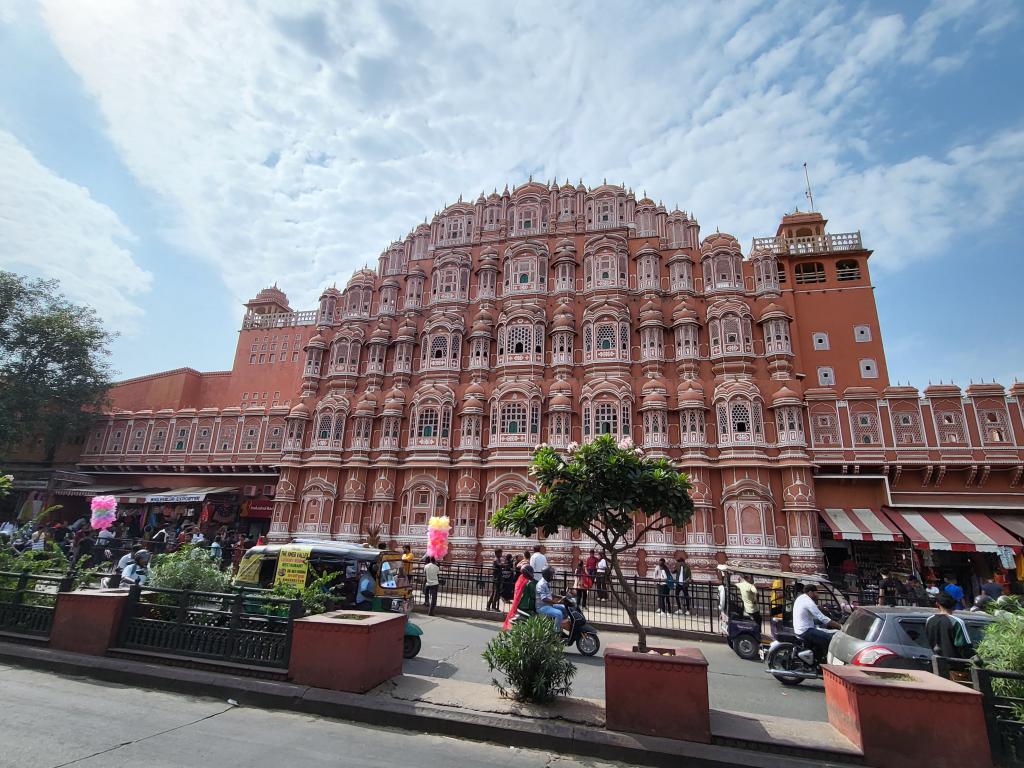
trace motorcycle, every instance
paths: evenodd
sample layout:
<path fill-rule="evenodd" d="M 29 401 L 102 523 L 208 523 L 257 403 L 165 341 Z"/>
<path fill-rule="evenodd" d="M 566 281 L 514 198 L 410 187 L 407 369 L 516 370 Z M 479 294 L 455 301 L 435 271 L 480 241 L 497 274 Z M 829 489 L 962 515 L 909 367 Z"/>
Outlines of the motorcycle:
<path fill-rule="evenodd" d="M 575 645 L 580 654 L 586 656 L 593 656 L 600 650 L 600 641 L 597 630 L 587 622 L 586 616 L 577 605 L 575 599 L 568 595 L 564 595 L 561 600 L 561 604 L 566 608 L 566 619 L 562 624 L 559 631 L 562 641 L 565 646 Z M 512 623 L 528 618 L 536 613 L 518 610 L 516 616 L 512 618 Z"/>
<path fill-rule="evenodd" d="M 793 686 L 798 685 L 805 680 L 822 678 L 821 664 L 815 657 L 813 649 L 805 645 L 801 638 L 789 631 L 781 630 L 771 644 L 766 655 L 766 671 L 773 675 L 782 685 Z"/>

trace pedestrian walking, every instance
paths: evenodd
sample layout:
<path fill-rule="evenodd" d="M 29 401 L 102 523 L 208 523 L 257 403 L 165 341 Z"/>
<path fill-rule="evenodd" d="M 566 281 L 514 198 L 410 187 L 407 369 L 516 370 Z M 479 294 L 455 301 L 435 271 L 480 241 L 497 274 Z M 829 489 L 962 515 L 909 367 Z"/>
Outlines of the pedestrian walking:
<path fill-rule="evenodd" d="M 919 579 L 916 575 L 910 574 L 907 579 L 907 598 L 913 606 L 922 607 L 928 607 L 934 604 L 934 598 L 930 597 Z"/>
<path fill-rule="evenodd" d="M 424 602 L 428 608 L 428 615 L 433 616 L 435 612 L 439 586 L 440 585 L 439 568 L 434 557 L 428 556 L 427 561 L 424 567 Z"/>
<path fill-rule="evenodd" d="M 878 605 L 895 607 L 898 603 L 898 598 L 901 586 L 898 579 L 894 576 L 886 569 L 882 569 L 878 572 L 881 577 L 879 585 Z"/>
<path fill-rule="evenodd" d="M 494 559 L 492 563 L 491 584 L 491 590 L 486 607 L 486 610 L 500 611 L 500 602 L 502 578 L 502 550 L 499 548 L 494 550 Z"/>
<path fill-rule="evenodd" d="M 973 654 L 969 635 L 962 619 L 953 615 L 956 605 L 955 597 L 947 593 L 941 593 L 936 599 L 937 613 L 929 616 L 925 623 L 926 636 L 933 655 L 948 658 L 970 658 Z"/>
<path fill-rule="evenodd" d="M 589 591 L 593 584 L 592 578 L 587 571 L 584 561 L 580 560 L 575 570 L 574 587 L 576 593 L 577 605 L 584 610 L 587 606 Z"/>
<path fill-rule="evenodd" d="M 603 550 L 595 567 L 596 573 L 596 596 L 598 600 L 607 601 L 608 597 L 607 577 L 608 571 L 608 563 Z"/>
<path fill-rule="evenodd" d="M 654 578 L 657 582 L 658 596 L 658 605 L 656 614 L 671 613 L 669 594 L 674 586 L 674 577 L 672 571 L 668 566 L 665 558 L 660 558 L 655 570 Z"/>
<path fill-rule="evenodd" d="M 690 603 L 689 586 L 692 575 L 691 569 L 686 562 L 685 557 L 680 557 L 677 561 L 675 590 L 676 614 L 681 614 L 690 615 Z"/>

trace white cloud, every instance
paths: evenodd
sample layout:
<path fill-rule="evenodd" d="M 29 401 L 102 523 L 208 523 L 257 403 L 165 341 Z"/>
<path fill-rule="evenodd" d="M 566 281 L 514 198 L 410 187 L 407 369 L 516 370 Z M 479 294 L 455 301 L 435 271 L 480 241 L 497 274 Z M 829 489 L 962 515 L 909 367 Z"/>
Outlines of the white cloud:
<path fill-rule="evenodd" d="M 13 271 L 61 281 L 61 291 L 75 302 L 93 305 L 111 329 L 131 334 L 143 310 L 137 302 L 138 296 L 149 288 L 151 276 L 137 265 L 129 248 L 136 238 L 110 208 L 92 198 L 88 190 L 57 175 L 43 165 L 10 133 L 0 130 L 0 230 L 0 266 Z"/>
<path fill-rule="evenodd" d="M 952 208 L 969 215 L 994 195 L 987 184 L 955 181 L 975 168 L 961 153 L 974 153 L 1009 186 L 1022 161 L 1013 136 L 983 138 L 960 150 L 883 165 L 872 153 L 873 139 L 889 127 L 872 99 L 878 79 L 934 61 L 938 70 L 956 66 L 960 54 L 936 49 L 945 31 L 984 24 L 984 7 L 969 17 L 939 3 L 916 19 L 871 16 L 834 2 L 815 7 L 791 0 L 766 10 L 756 4 L 597 4 L 588 11 L 566 4 L 295 4 L 230 5 L 151 2 L 129 5 L 90 0 L 49 0 L 43 12 L 56 44 L 101 107 L 113 142 L 138 180 L 164 197 L 176 213 L 174 239 L 216 264 L 238 299 L 275 279 L 290 292 L 295 305 L 307 305 L 322 285 L 348 275 L 445 203 L 535 176 L 623 182 L 696 212 L 707 231 L 717 226 L 742 238 L 774 231 L 780 213 L 803 201 L 802 162 L 811 160 L 817 192 L 837 225 L 900 238 L 901 247 L 876 257 L 891 264 L 927 256 L 936 243 L 914 236 Z"/>

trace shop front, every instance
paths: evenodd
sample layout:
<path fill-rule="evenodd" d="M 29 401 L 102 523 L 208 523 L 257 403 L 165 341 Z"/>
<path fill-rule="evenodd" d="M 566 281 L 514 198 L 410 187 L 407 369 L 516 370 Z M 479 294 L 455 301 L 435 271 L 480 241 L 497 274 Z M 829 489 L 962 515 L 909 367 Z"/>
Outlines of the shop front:
<path fill-rule="evenodd" d="M 906 577 L 917 572 L 911 546 L 903 533 L 881 508 L 836 508 L 820 509 L 821 522 L 820 537 L 828 574 L 836 584 L 841 584 L 848 593 L 859 595 L 862 602 L 871 602 L 877 598 L 876 587 L 880 580 L 880 571 L 885 570 Z"/>
<path fill-rule="evenodd" d="M 990 576 L 1016 583 L 1019 575 L 1015 570 L 1015 558 L 1022 550 L 1021 539 L 1005 527 L 996 522 L 1000 518 L 976 511 L 904 509 L 887 508 L 885 512 L 906 537 L 914 549 L 916 563 L 925 582 L 935 580 L 940 586 L 947 577 L 954 578 L 965 593 L 968 603 L 979 593 L 981 583 Z"/>
<path fill-rule="evenodd" d="M 124 496 L 123 501 L 137 521 L 135 525 L 144 530 L 157 530 L 169 523 L 175 528 L 195 525 L 209 537 L 222 528 L 234 529 L 238 521 L 239 501 L 237 487 L 186 487 L 158 492 L 152 492 L 144 496 Z"/>
<path fill-rule="evenodd" d="M 267 534 L 274 510 L 274 500 L 266 498 L 256 498 L 244 501 L 240 506 L 239 513 L 239 522 L 237 526 L 237 530 L 255 540 Z"/>

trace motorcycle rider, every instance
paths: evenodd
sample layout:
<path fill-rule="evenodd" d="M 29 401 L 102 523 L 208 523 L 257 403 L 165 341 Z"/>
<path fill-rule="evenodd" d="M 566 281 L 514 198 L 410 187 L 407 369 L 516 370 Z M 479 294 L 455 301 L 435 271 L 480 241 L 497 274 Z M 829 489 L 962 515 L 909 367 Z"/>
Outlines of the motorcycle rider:
<path fill-rule="evenodd" d="M 565 609 L 560 600 L 553 593 L 550 583 L 554 576 L 553 568 L 547 567 L 542 570 L 541 575 L 536 587 L 536 607 L 537 613 L 547 616 L 552 619 L 556 631 L 560 629 L 566 617 Z"/>
<path fill-rule="evenodd" d="M 809 664 L 813 662 L 821 663 L 827 651 L 832 635 L 817 627 L 818 625 L 831 629 L 840 629 L 841 625 L 824 614 L 817 606 L 818 584 L 809 583 L 804 586 L 803 594 L 797 597 L 793 606 L 793 624 L 794 632 L 808 648 L 797 655 L 805 662 Z"/>

